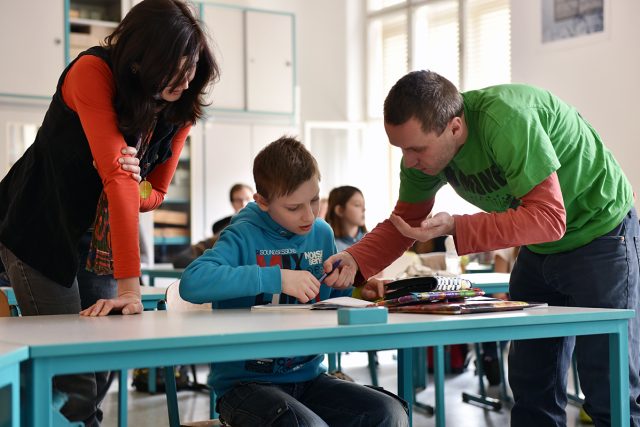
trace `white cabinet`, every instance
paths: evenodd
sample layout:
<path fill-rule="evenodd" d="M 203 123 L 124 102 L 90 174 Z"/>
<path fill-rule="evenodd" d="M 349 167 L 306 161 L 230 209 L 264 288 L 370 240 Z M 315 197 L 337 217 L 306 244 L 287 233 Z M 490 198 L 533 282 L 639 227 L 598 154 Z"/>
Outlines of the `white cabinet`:
<path fill-rule="evenodd" d="M 221 78 L 210 93 L 209 98 L 214 110 L 292 115 L 294 111 L 295 64 L 294 59 L 294 15 L 287 13 L 247 10 L 240 8 L 202 4 L 202 18 L 213 38 L 214 51 L 221 65 Z"/>
<path fill-rule="evenodd" d="M 0 45 L 0 56 L 3 64 L 0 68 L 0 96 L 51 97 L 55 91 L 57 80 L 65 64 L 65 56 L 64 1 L 33 0 L 31 1 L 7 1 L 2 7 L 0 14 L 0 27 L 2 34 Z"/>
<path fill-rule="evenodd" d="M 0 69 L 0 97 L 50 99 L 55 92 L 59 76 L 67 63 L 75 58 L 79 52 L 97 44 L 114 29 L 121 18 L 129 8 L 130 0 L 31 0 L 29 1 L 7 1 L 0 14 L 1 39 L 0 44 L 0 56 L 3 60 L 3 65 Z"/>
<path fill-rule="evenodd" d="M 247 109 L 251 111 L 269 111 L 279 113 L 293 113 L 294 97 L 293 51 L 292 47 L 293 27 L 292 16 L 283 14 L 267 13 L 248 11 L 246 15 L 246 22 L 247 94 Z"/>

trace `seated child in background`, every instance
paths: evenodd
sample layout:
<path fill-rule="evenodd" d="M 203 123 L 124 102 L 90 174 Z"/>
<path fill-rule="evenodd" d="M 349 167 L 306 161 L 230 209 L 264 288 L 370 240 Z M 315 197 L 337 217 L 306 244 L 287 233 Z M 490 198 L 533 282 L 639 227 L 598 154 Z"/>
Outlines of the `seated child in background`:
<path fill-rule="evenodd" d="M 342 186 L 331 189 L 328 199 L 328 205 L 327 209 L 326 220 L 333 230 L 338 252 L 343 251 L 361 239 L 367 231 L 365 224 L 365 203 L 363 194 L 358 188 L 351 186 Z"/>
<path fill-rule="evenodd" d="M 336 251 L 331 229 L 325 222 L 316 218 L 319 206 L 319 172 L 316 161 L 301 143 L 294 139 L 283 137 L 264 148 L 255 158 L 253 171 L 256 188 L 255 201 L 236 214 L 215 246 L 189 265 L 181 278 L 180 293 L 185 300 L 196 303 L 213 302 L 214 308 L 239 308 L 270 302 L 276 298 L 282 303 L 303 303 L 351 294 L 351 289 L 334 290 L 317 280 L 323 273 L 323 262 Z M 311 355 L 212 364 L 211 384 L 218 395 L 217 407 L 221 419 L 235 427 L 260 426 L 408 426 L 408 415 L 401 400 L 393 395 L 327 375 L 322 364 L 323 355 Z M 371 289 L 370 295 L 375 298 L 379 290 Z"/>

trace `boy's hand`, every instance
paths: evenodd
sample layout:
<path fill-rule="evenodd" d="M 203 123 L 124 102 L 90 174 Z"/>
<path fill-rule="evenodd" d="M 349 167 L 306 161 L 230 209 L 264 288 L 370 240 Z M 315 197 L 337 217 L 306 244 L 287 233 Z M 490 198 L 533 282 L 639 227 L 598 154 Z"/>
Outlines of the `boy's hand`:
<path fill-rule="evenodd" d="M 301 303 L 305 303 L 314 298 L 319 293 L 320 285 L 319 281 L 308 271 L 291 270 L 283 269 L 281 270 L 282 284 L 282 293 L 292 296 L 298 299 Z"/>
<path fill-rule="evenodd" d="M 393 214 L 390 216 L 390 220 L 400 233 L 407 237 L 423 242 L 427 241 L 440 236 L 449 235 L 455 235 L 455 222 L 454 217 L 449 214 L 444 212 L 441 212 L 432 217 L 428 217 L 422 221 L 419 227 L 412 227 L 399 216 Z"/>
<path fill-rule="evenodd" d="M 372 278 L 363 285 L 360 291 L 360 294 L 363 299 L 371 301 L 374 301 L 384 296 L 384 282 L 379 279 Z"/>
<path fill-rule="evenodd" d="M 354 258 L 347 251 L 342 251 L 330 257 L 324 261 L 323 265 L 324 271 L 329 275 L 322 281 L 327 285 L 333 288 L 340 289 L 347 288 L 353 284 L 358 267 Z M 339 266 L 335 269 L 333 269 L 333 264 L 338 261 L 340 261 Z"/>

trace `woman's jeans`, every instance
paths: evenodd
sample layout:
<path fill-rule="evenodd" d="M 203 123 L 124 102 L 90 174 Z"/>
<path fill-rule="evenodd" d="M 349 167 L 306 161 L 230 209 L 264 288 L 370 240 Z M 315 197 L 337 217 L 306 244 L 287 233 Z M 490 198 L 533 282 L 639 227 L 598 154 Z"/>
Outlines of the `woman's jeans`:
<path fill-rule="evenodd" d="M 639 257 L 640 235 L 638 218 L 633 208 L 615 229 L 586 245 L 571 251 L 548 255 L 536 254 L 523 247 L 519 254 L 511 276 L 510 285 L 510 299 L 547 303 L 554 306 L 636 309 L 636 317 L 629 320 L 629 373 L 631 426 L 640 426 L 640 407 L 636 401 L 640 395 L 640 351 L 638 294 L 639 290 Z M 574 346 L 581 388 L 585 396 L 584 408 L 597 426 L 610 426 L 609 365 L 608 335 L 584 336 L 512 341 L 509 357 L 509 381 L 516 401 L 511 414 L 511 426 L 566 426 L 567 377 Z"/>
<path fill-rule="evenodd" d="M 117 286 L 113 276 L 98 276 L 85 270 L 84 265 L 91 235 L 87 232 L 79 246 L 80 265 L 76 279 L 70 288 L 64 287 L 44 276 L 17 258 L 13 253 L 0 243 L 0 257 L 6 269 L 19 306 L 22 316 L 68 314 L 78 314 L 81 310 L 90 306 L 99 299 L 114 298 L 117 294 Z M 107 392 L 113 379 L 110 371 L 75 375 L 61 375 L 54 378 L 53 385 L 57 390 L 66 394 L 69 399 L 61 409 L 62 414 L 72 421 L 82 421 L 87 426 L 99 426 L 103 416 L 99 406 Z"/>

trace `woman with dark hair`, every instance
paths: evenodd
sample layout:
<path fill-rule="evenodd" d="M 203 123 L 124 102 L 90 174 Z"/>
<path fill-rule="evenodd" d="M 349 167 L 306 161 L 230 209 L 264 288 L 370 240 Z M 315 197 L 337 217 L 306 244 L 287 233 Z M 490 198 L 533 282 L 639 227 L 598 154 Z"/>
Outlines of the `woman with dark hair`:
<path fill-rule="evenodd" d="M 363 194 L 358 188 L 351 186 L 342 186 L 331 189 L 328 199 L 328 203 L 326 220 L 330 225 L 334 232 L 337 250 L 342 251 L 362 239 L 367 230 L 365 224 L 365 203 Z"/>
<path fill-rule="evenodd" d="M 139 285 L 140 269 L 139 212 L 155 209 L 162 203 L 190 128 L 203 114 L 205 89 L 220 74 L 202 27 L 189 5 L 177 0 L 145 0 L 133 7 L 103 44 L 81 53 L 62 73 L 56 91 L 34 142 L 0 183 L 0 257 L 6 269 L 23 315 L 38 315 L 79 313 L 87 317 L 112 313 L 133 314 L 142 312 Z M 61 410 L 68 419 L 98 426 L 103 416 L 98 407 L 104 391 L 94 374 L 55 377 L 54 386 L 70 398 Z"/>

